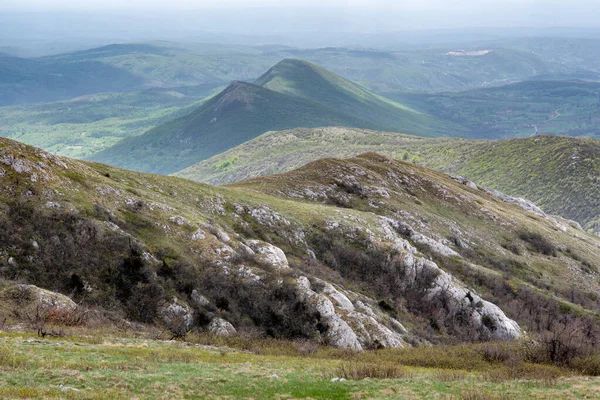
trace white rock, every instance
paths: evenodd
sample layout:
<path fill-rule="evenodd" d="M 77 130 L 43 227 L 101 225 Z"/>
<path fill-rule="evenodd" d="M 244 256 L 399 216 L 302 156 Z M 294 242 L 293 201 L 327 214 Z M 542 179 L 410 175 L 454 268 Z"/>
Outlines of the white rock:
<path fill-rule="evenodd" d="M 200 307 L 204 307 L 210 304 L 210 302 L 206 297 L 201 294 L 195 289 L 194 289 L 191 294 L 191 298 L 195 303 L 196 305 Z"/>
<path fill-rule="evenodd" d="M 236 334 L 237 332 L 233 325 L 227 321 L 218 317 L 214 317 L 208 326 L 207 330 L 211 333 L 218 336 L 226 336 Z"/>
<path fill-rule="evenodd" d="M 263 241 L 257 240 L 250 240 L 245 243 L 257 254 L 259 261 L 269 265 L 277 269 L 284 269 L 289 268 L 288 260 L 284 252 L 279 248 L 269 243 Z"/>
<path fill-rule="evenodd" d="M 199 227 L 193 234 L 191 238 L 191 240 L 202 240 L 206 238 L 205 232 L 201 229 Z"/>

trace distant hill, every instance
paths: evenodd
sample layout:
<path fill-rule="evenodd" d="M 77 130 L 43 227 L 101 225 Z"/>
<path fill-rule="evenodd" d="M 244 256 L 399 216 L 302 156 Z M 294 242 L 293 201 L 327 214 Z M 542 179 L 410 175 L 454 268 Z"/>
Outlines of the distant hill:
<path fill-rule="evenodd" d="M 282 93 L 300 97 L 363 119 L 372 121 L 372 127 L 379 126 L 388 131 L 403 131 L 425 136 L 430 136 L 454 133 L 460 129 L 453 126 L 444 126 L 434 119 L 427 115 L 378 95 L 357 84 L 321 67 L 303 60 L 287 59 L 278 63 L 255 81 L 257 85 Z"/>
<path fill-rule="evenodd" d="M 580 80 L 536 80 L 516 83 L 497 87 L 465 91 L 430 94 L 420 93 L 386 93 L 389 97 L 436 117 L 462 126 L 469 131 L 468 137 L 494 139 L 531 136 L 537 132 L 573 136 L 600 137 L 600 83 Z M 587 76 L 591 78 L 598 74 L 590 72 Z"/>
<path fill-rule="evenodd" d="M 153 87 L 171 87 L 206 84 L 223 85 L 234 80 L 252 81 L 268 68 L 283 59 L 290 58 L 303 59 L 317 64 L 379 93 L 395 91 L 452 91 L 494 86 L 542 77 L 557 79 L 583 77 L 596 80 L 598 69 L 594 60 L 595 51 L 584 51 L 595 43 L 575 39 L 568 43 L 550 41 L 541 43 L 499 42 L 472 45 L 463 56 L 460 48 L 448 46 L 439 49 L 395 50 L 336 48 L 299 49 L 282 46 L 248 46 L 209 44 L 179 43 L 159 41 L 144 43 L 112 44 L 107 46 L 32 59 L 17 58 L 9 48 L 0 49 L 0 53 L 13 54 L 0 56 L 0 105 L 6 105 L 61 100 L 92 93 L 137 90 Z"/>
<path fill-rule="evenodd" d="M 117 143 L 125 137 L 139 135 L 156 126 L 189 112 L 197 107 L 203 99 L 218 89 L 212 84 L 202 85 L 163 89 L 158 88 L 122 93 L 103 93 L 84 95 L 72 99 L 53 102 L 15 105 L 0 107 L 0 136 L 10 138 L 41 147 L 53 153 L 82 159 Z"/>
<path fill-rule="evenodd" d="M 332 73 L 308 63 L 292 60 L 288 60 L 278 64 L 259 79 L 256 83 L 234 82 L 222 92 L 191 113 L 159 126 L 140 136 L 129 138 L 108 149 L 91 157 L 92 160 L 137 170 L 158 173 L 172 173 L 252 139 L 268 131 L 300 127 L 343 126 L 409 132 L 426 136 L 431 136 L 452 132 L 451 128 L 423 114 L 382 98 Z"/>
<path fill-rule="evenodd" d="M 486 186 L 515 196 L 524 197 L 538 204 L 544 211 L 575 220 L 583 225 L 585 229 L 600 234 L 600 141 L 593 139 L 583 139 L 545 135 L 522 139 L 492 141 L 445 138 L 430 139 L 398 134 L 342 128 L 326 128 L 322 129 L 299 129 L 265 134 L 251 141 L 178 172 L 178 176 L 213 184 L 224 184 L 253 177 L 288 171 L 308 162 L 326 157 L 350 157 L 368 151 L 378 151 L 391 157 L 410 161 L 453 174 L 460 175 Z"/>
<path fill-rule="evenodd" d="M 43 102 L 68 99 L 82 95 L 103 92 L 109 92 L 135 90 L 143 88 L 144 80 L 122 69 L 96 61 L 65 62 L 60 60 L 38 59 L 29 59 L 0 55 L 0 106 L 37 102 Z"/>

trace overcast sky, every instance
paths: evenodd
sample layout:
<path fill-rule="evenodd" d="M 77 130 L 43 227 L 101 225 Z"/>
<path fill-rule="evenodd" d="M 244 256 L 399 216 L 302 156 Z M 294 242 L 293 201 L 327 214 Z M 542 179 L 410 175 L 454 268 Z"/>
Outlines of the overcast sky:
<path fill-rule="evenodd" d="M 356 38 L 339 36 L 332 40 L 326 35 L 333 32 L 359 34 L 378 32 L 415 32 L 422 29 L 486 27 L 505 28 L 525 27 L 542 28 L 555 27 L 600 28 L 600 0 L 252 0 L 0 0 L 0 44 L 27 39 L 63 40 L 81 38 L 94 38 L 113 41 L 127 41 L 153 39 L 181 39 L 211 40 L 205 32 L 269 36 L 263 41 L 299 45 L 309 44 L 279 40 L 276 35 L 291 33 L 313 33 L 313 39 L 320 39 L 319 44 L 359 43 Z M 220 36 L 213 41 L 225 40 Z"/>

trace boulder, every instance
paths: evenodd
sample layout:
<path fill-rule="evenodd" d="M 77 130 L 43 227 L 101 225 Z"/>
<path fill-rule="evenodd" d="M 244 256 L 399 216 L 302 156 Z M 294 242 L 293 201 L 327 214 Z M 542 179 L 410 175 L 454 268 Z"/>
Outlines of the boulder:
<path fill-rule="evenodd" d="M 170 302 L 164 301 L 158 304 L 158 313 L 165 325 L 172 331 L 182 334 L 190 330 L 193 325 L 194 319 L 194 312 L 188 304 L 174 297 Z"/>
<path fill-rule="evenodd" d="M 207 328 L 208 332 L 218 336 L 227 336 L 232 335 L 237 333 L 235 327 L 229 322 L 224 319 L 218 317 L 214 317 L 211 321 Z"/>
<path fill-rule="evenodd" d="M 67 296 L 31 285 L 23 284 L 18 284 L 4 290 L 0 294 L 0 299 L 11 303 L 22 311 L 31 310 L 35 310 L 40 307 L 49 309 L 54 308 L 64 311 L 73 311 L 77 308 L 77 304 Z"/>
<path fill-rule="evenodd" d="M 279 248 L 269 243 L 263 241 L 257 240 L 250 240 L 246 242 L 246 245 L 256 253 L 258 261 L 268 265 L 276 269 L 285 269 L 289 268 L 288 260 L 284 252 Z"/>

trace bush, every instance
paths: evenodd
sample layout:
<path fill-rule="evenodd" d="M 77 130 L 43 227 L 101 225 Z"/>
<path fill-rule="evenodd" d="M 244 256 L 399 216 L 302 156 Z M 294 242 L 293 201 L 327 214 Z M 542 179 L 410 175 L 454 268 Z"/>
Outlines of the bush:
<path fill-rule="evenodd" d="M 534 251 L 541 254 L 548 255 L 556 256 L 556 251 L 555 246 L 540 234 L 536 232 L 531 232 L 522 230 L 518 234 L 519 238 L 524 241 L 528 243 L 533 250 Z"/>
<path fill-rule="evenodd" d="M 388 379 L 401 378 L 407 375 L 405 369 L 398 365 L 390 363 L 373 363 L 351 362 L 344 362 L 337 368 L 335 373 L 338 377 L 350 380 L 361 380 L 366 378 L 377 379 Z"/>

